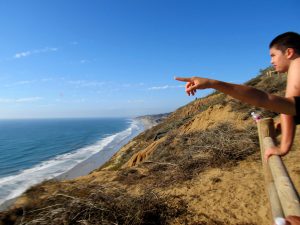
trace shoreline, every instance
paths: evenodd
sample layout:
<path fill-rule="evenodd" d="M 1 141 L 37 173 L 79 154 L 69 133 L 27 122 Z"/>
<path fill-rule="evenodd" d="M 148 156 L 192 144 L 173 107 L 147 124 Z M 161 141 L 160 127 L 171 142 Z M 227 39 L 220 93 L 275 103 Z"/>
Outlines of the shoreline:
<path fill-rule="evenodd" d="M 96 153 L 85 160 L 79 163 L 69 170 L 64 173 L 60 174 L 51 180 L 67 180 L 76 178 L 82 176 L 86 175 L 105 164 L 107 161 L 125 145 L 138 135 L 143 132 L 158 124 L 157 120 L 151 119 L 146 116 L 142 116 L 142 117 L 135 118 L 132 120 L 135 120 L 142 124 L 143 128 L 139 130 L 140 131 L 135 134 L 133 134 L 129 136 L 120 142 L 115 144 L 112 146 L 107 146 L 102 150 Z"/>
<path fill-rule="evenodd" d="M 140 133 L 144 131 L 145 127 L 143 123 L 143 128 L 138 130 L 140 131 L 135 134 L 132 134 L 123 140 L 118 143 L 111 143 L 103 149 L 100 151 L 90 156 L 90 157 L 79 163 L 69 170 L 57 176 L 50 180 L 67 180 L 72 179 L 89 174 L 91 172 L 96 169 L 97 169 L 107 162 L 120 148 L 131 140 Z"/>
<path fill-rule="evenodd" d="M 90 157 L 79 163 L 69 170 L 53 178 L 44 180 L 52 180 L 57 181 L 68 180 L 76 178 L 82 176 L 87 175 L 94 170 L 97 169 L 106 163 L 114 154 L 120 150 L 122 146 L 123 146 L 129 142 L 135 137 L 141 133 L 145 131 L 158 124 L 159 123 L 156 119 L 151 119 L 150 116 L 141 116 L 143 117 L 134 118 L 133 120 L 138 122 L 139 130 L 138 128 L 137 132 L 130 135 L 123 140 L 119 142 L 115 143 L 111 143 L 100 151 L 90 156 Z M 10 199 L 5 200 L 4 202 L 0 204 L 0 211 L 4 211 L 11 207 L 22 194 L 18 196 Z M 40 184 L 40 182 L 32 186 Z M 23 193 L 29 189 L 27 188 Z"/>

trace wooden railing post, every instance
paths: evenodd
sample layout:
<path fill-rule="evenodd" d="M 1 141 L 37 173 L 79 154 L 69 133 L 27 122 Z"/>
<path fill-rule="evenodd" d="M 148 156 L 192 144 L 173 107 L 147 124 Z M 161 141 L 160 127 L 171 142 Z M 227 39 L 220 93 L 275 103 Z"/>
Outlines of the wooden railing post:
<path fill-rule="evenodd" d="M 275 136 L 274 125 L 273 119 L 268 118 L 259 120 L 257 124 L 258 126 L 258 130 L 261 153 L 263 167 L 266 184 L 266 188 L 268 192 L 273 218 L 280 217 L 286 217 L 290 215 L 300 216 L 300 211 L 299 196 L 290 178 L 282 160 L 280 156 L 272 155 L 269 159 L 267 163 L 264 158 L 264 153 L 266 149 L 275 146 L 274 140 Z"/>
<path fill-rule="evenodd" d="M 275 134 L 274 125 L 273 119 L 260 119 L 257 123 L 259 139 L 261 153 L 261 157 L 265 182 L 265 188 L 267 192 L 267 194 L 269 198 L 270 206 L 273 219 L 274 220 L 277 218 L 283 218 L 284 214 L 282 208 L 277 192 L 273 178 L 270 169 L 266 163 L 264 159 L 264 154 L 265 150 L 264 146 L 263 141 L 265 137 L 274 137 Z"/>

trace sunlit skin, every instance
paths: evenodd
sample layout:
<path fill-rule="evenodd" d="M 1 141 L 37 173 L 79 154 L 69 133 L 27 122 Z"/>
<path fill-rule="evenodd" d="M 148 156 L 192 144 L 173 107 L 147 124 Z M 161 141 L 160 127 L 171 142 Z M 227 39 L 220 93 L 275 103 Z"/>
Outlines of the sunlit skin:
<path fill-rule="evenodd" d="M 286 219 L 286 225 L 299 225 L 300 223 L 300 217 L 292 216 L 288 216 Z"/>
<path fill-rule="evenodd" d="M 287 84 L 285 97 L 289 98 L 295 96 L 300 96 L 300 57 L 295 53 L 293 49 L 288 49 L 284 52 L 275 48 L 270 48 L 271 63 L 277 72 L 288 72 L 287 80 Z M 294 121 L 293 116 L 284 114 L 280 114 L 282 138 L 281 136 L 281 144 L 278 148 L 277 146 L 272 148 L 266 149 L 265 154 L 265 161 L 272 155 L 282 155 L 280 156 L 286 155 L 289 151 L 292 145 L 295 134 L 295 125 Z M 289 216 L 286 218 L 286 225 L 300 225 L 300 217 L 294 216 Z"/>
<path fill-rule="evenodd" d="M 294 96 L 300 96 L 300 60 L 299 55 L 296 54 L 293 49 L 289 48 L 284 51 L 284 52 L 274 47 L 270 49 L 271 63 L 274 67 L 277 72 L 288 72 L 286 92 L 285 97 L 290 98 Z M 282 137 L 281 138 L 281 144 L 278 148 L 277 146 L 272 148 L 266 149 L 265 153 L 265 157 L 266 161 L 271 155 L 279 155 L 283 156 L 288 153 L 292 145 L 295 133 L 295 125 L 293 117 L 294 116 L 283 114 L 280 115 Z"/>
<path fill-rule="evenodd" d="M 288 49 L 284 52 L 274 47 L 273 46 L 270 50 L 271 63 L 276 71 L 279 72 L 283 73 L 288 71 L 290 63 L 290 62 L 287 57 L 287 52 L 291 50 L 289 49 Z"/>

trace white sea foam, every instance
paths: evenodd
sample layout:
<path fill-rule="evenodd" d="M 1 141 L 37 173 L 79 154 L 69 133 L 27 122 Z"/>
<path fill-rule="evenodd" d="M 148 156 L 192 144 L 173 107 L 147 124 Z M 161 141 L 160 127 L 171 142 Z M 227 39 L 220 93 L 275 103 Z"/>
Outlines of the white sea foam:
<path fill-rule="evenodd" d="M 131 120 L 129 128 L 123 131 L 110 136 L 105 137 L 94 144 L 89 146 L 84 147 L 70 153 L 60 155 L 50 160 L 41 163 L 37 165 L 32 168 L 24 170 L 16 175 L 0 178 L 0 205 L 6 201 L 10 199 L 14 198 L 22 194 L 28 188 L 45 180 L 48 180 L 57 177 L 65 172 L 70 170 L 86 160 L 92 156 L 100 152 L 105 151 L 110 158 L 121 146 L 125 144 L 131 139 L 145 129 L 140 122 L 136 120 Z M 95 165 L 99 167 L 101 165 Z M 87 173 L 91 171 L 86 171 Z"/>

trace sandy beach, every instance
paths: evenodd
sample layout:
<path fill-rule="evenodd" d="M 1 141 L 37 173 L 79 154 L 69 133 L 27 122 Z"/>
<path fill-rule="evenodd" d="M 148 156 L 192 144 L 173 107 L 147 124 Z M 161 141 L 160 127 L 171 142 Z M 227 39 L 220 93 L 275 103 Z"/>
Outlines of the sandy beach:
<path fill-rule="evenodd" d="M 71 169 L 60 175 L 53 179 L 58 180 L 62 180 L 73 179 L 88 174 L 94 170 L 100 167 L 110 159 L 120 148 L 126 144 L 132 139 L 140 133 L 136 133 L 128 137 L 124 140 L 118 143 L 113 144 L 112 146 L 108 146 L 101 151 L 98 152 L 82 162 L 81 162 Z M 157 119 L 152 119 L 152 117 L 150 116 L 146 116 L 144 117 L 140 117 L 134 120 L 137 120 L 143 126 L 143 130 L 141 130 L 141 132 L 150 128 L 157 124 Z"/>

